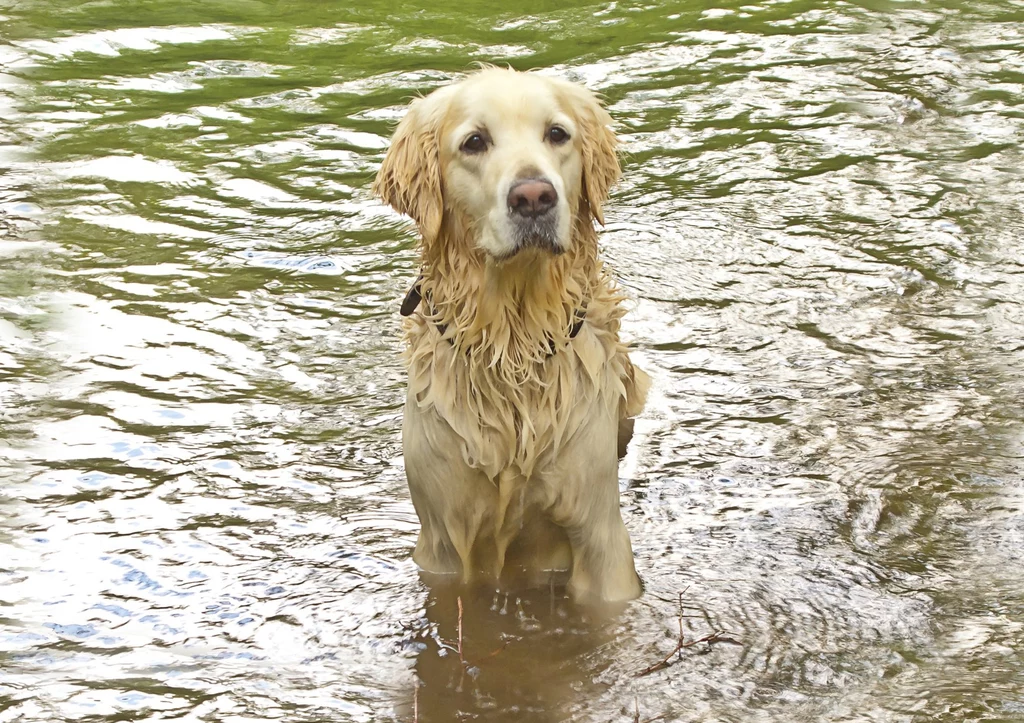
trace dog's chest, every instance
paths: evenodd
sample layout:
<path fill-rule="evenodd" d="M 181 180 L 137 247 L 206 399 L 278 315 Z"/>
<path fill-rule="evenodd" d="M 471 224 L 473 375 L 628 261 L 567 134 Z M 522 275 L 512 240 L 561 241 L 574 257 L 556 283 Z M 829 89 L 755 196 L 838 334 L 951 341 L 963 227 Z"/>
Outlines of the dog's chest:
<path fill-rule="evenodd" d="M 409 359 L 410 393 L 422 411 L 436 416 L 439 423 L 447 424 L 459 438 L 465 463 L 495 479 L 501 472 L 513 469 L 527 478 L 551 463 L 580 427 L 595 414 L 614 414 L 615 405 L 610 403 L 608 391 L 619 387 L 607 351 L 594 334 L 585 329 L 565 348 L 538 363 L 522 379 L 509 378 L 498 369 L 457 354 L 452 346 L 424 324 L 411 329 Z"/>

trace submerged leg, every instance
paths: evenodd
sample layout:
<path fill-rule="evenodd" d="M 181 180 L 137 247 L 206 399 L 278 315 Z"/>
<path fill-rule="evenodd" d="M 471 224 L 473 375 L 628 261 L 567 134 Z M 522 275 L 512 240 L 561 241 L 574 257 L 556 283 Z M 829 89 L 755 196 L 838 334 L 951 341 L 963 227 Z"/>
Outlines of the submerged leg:
<path fill-rule="evenodd" d="M 643 590 L 635 570 L 630 539 L 620 513 L 618 486 L 618 421 L 612 413 L 604 415 L 594 415 L 591 422 L 574 438 L 570 453 L 559 464 L 558 474 L 562 479 L 553 478 L 549 483 L 556 500 L 553 510 L 555 521 L 565 529 L 572 552 L 572 566 L 568 589 L 573 598 L 582 602 L 620 602 L 638 597 Z"/>
<path fill-rule="evenodd" d="M 474 573 L 474 547 L 486 510 L 488 489 L 493 487 L 482 473 L 469 467 L 461 457 L 461 441 L 449 425 L 431 409 L 422 409 L 410 397 L 406 402 L 403 426 L 403 445 L 406 474 L 410 492 L 421 526 L 413 560 L 425 571 L 446 574 L 461 574 L 463 581 L 470 582 Z"/>

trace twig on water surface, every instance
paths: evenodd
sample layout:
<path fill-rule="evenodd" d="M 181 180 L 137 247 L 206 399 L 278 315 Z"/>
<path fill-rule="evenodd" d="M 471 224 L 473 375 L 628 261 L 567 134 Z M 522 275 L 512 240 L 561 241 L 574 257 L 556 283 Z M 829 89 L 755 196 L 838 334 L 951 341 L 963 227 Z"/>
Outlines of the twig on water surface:
<path fill-rule="evenodd" d="M 418 723 L 418 697 L 419 683 L 420 682 L 416 681 L 414 689 L 414 719 L 413 723 Z"/>
<path fill-rule="evenodd" d="M 670 659 L 683 650 L 702 643 L 715 644 L 713 643 L 724 642 L 738 645 L 741 643 L 728 635 L 727 631 L 717 631 L 713 633 L 698 639 L 685 643 L 681 641 L 677 643 L 677 647 L 663 660 L 648 667 L 638 673 L 636 677 L 642 677 L 654 672 L 667 668 L 679 661 Z"/>
<path fill-rule="evenodd" d="M 662 720 L 666 718 L 668 714 L 664 714 L 641 721 L 638 699 L 635 695 L 634 697 L 634 710 L 633 723 L 653 723 L 656 721 Z"/>
<path fill-rule="evenodd" d="M 637 677 L 642 677 L 671 666 L 680 660 L 681 656 L 675 660 L 671 659 L 683 650 L 706 642 L 709 646 L 715 643 L 722 643 L 741 644 L 726 631 L 715 631 L 701 638 L 688 642 L 684 638 L 684 629 L 683 624 L 684 612 L 683 596 L 688 587 L 679 593 L 678 638 L 676 647 L 662 660 L 648 667 L 637 673 Z"/>
<path fill-rule="evenodd" d="M 465 660 L 463 654 L 463 604 L 460 596 L 457 597 L 458 611 L 458 651 L 460 662 L 465 664 Z"/>
<path fill-rule="evenodd" d="M 504 640 L 501 646 L 486 655 L 483 659 L 489 659 L 494 657 L 501 653 L 509 644 L 512 640 L 511 638 Z"/>
<path fill-rule="evenodd" d="M 453 652 L 458 654 L 460 662 L 465 667 L 470 667 L 470 663 L 466 659 L 463 646 L 463 604 L 462 604 L 461 596 L 457 598 L 458 607 L 457 630 L 457 639 L 455 644 L 449 643 L 439 635 L 435 638 L 440 648 Z M 515 638 L 510 638 L 504 640 L 498 648 L 483 656 L 483 659 L 489 659 L 494 657 L 501 653 Z"/>

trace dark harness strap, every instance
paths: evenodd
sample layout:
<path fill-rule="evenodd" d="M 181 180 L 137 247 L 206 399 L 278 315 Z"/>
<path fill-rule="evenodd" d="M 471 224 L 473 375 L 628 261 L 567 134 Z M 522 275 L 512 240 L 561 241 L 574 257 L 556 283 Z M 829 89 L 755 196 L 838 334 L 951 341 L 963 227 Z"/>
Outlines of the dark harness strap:
<path fill-rule="evenodd" d="M 411 286 L 400 307 L 400 315 L 409 316 L 414 313 L 424 299 L 421 288 L 422 276 Z M 574 311 L 574 322 L 569 332 L 569 338 L 574 339 L 580 331 L 585 321 L 586 311 L 585 307 Z M 435 324 L 439 332 L 443 336 L 448 328 L 446 324 Z M 556 351 L 553 338 L 550 342 L 550 347 L 549 357 L 554 355 Z"/>
<path fill-rule="evenodd" d="M 416 309 L 422 301 L 421 282 L 418 278 L 406 295 L 400 307 L 400 314 L 404 317 L 410 316 Z"/>

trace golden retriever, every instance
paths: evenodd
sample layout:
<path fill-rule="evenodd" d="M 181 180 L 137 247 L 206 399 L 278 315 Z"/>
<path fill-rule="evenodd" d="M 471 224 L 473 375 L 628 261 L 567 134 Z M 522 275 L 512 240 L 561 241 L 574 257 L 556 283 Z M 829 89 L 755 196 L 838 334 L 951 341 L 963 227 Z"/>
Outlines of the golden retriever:
<path fill-rule="evenodd" d="M 413 558 L 424 571 L 459 574 L 465 582 L 484 574 L 494 580 L 513 569 L 570 570 L 568 590 L 576 601 L 624 601 L 641 594 L 630 542 L 619 508 L 617 467 L 620 427 L 630 432 L 632 418 L 642 410 L 649 381 L 631 362 L 618 334 L 624 301 L 600 260 L 594 221 L 603 224 L 602 205 L 620 172 L 610 117 L 588 90 L 566 81 L 508 69 L 486 68 L 414 102 L 398 126 L 372 189 L 381 199 L 416 222 L 422 238 L 421 276 L 405 301 L 409 387 L 402 429 L 408 484 L 421 527 Z"/>

